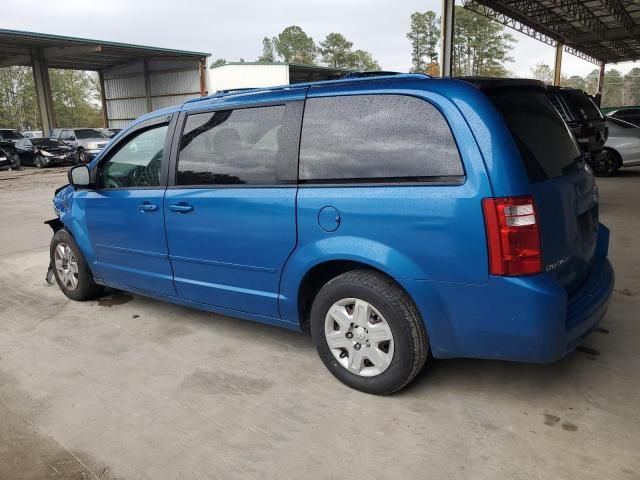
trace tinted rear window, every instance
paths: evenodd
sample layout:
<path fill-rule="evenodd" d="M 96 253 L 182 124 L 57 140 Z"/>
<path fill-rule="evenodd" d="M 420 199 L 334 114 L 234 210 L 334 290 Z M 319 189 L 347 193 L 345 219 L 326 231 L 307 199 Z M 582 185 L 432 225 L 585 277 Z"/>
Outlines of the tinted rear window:
<path fill-rule="evenodd" d="M 572 110 L 574 118 L 582 120 L 591 119 L 601 119 L 603 117 L 599 109 L 587 95 L 583 93 L 575 91 L 565 91 L 561 93 L 565 98 L 567 103 Z"/>
<path fill-rule="evenodd" d="M 94 129 L 79 129 L 75 130 L 76 139 L 83 139 L 102 138 L 106 138 L 101 131 Z"/>
<path fill-rule="evenodd" d="M 442 115 L 433 105 L 414 97 L 398 95 L 357 95 L 307 99 L 305 108 L 300 149 L 300 180 L 309 182 L 356 181 L 425 181 L 462 176 L 464 172 L 455 141 L 447 123 Z"/>
<path fill-rule="evenodd" d="M 502 115 L 512 135 L 520 153 L 530 180 L 534 182 L 560 176 L 580 157 L 580 151 L 567 126 L 544 93 L 532 90 L 520 89 L 497 89 L 486 93 L 496 108 Z"/>

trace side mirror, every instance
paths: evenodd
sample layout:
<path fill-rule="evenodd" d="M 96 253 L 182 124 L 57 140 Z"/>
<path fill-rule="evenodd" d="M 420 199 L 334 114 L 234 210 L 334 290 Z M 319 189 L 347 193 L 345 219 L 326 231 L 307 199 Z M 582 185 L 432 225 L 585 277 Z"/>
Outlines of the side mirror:
<path fill-rule="evenodd" d="M 86 188 L 91 186 L 91 181 L 90 170 L 87 165 L 76 165 L 69 170 L 68 175 L 69 183 L 75 187 L 80 188 Z"/>

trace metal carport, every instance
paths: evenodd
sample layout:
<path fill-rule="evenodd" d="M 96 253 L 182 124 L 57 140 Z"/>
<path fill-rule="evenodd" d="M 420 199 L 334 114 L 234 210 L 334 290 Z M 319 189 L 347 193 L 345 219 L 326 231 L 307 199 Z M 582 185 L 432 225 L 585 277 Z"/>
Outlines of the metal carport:
<path fill-rule="evenodd" d="M 0 67 L 19 65 L 32 67 L 43 133 L 57 126 L 54 112 L 48 72 L 49 68 L 97 71 L 100 79 L 105 126 L 121 128 L 140 115 L 156 109 L 207 94 L 207 53 L 177 50 L 37 33 L 0 29 Z"/>
<path fill-rule="evenodd" d="M 554 84 L 559 85 L 563 50 L 599 65 L 601 72 L 597 91 L 601 94 L 605 67 L 606 63 L 613 63 L 640 60 L 640 2 L 633 0 L 462 0 L 465 8 L 485 16 L 556 48 L 555 75 Z M 445 77 L 451 75 L 451 66 L 454 0 L 443 0 L 442 29 L 442 72 Z"/>

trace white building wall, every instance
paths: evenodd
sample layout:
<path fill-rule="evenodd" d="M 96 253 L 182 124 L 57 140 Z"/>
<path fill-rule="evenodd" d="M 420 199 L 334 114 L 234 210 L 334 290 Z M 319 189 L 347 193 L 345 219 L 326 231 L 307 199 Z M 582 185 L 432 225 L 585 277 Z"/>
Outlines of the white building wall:
<path fill-rule="evenodd" d="M 218 67 L 209 70 L 209 91 L 212 93 L 219 90 L 223 90 L 240 88 L 265 87 L 283 85 L 289 84 L 289 69 L 288 65 L 237 64 L 230 64 Z"/>

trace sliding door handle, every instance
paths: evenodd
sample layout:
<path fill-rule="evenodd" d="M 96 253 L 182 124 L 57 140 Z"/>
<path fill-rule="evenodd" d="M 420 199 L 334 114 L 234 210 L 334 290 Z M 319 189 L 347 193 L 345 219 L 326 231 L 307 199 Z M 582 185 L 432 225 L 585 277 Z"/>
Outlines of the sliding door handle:
<path fill-rule="evenodd" d="M 172 211 L 178 213 L 187 213 L 193 211 L 193 206 L 183 202 L 181 202 L 177 204 L 172 204 L 167 208 Z"/>
<path fill-rule="evenodd" d="M 138 205 L 139 212 L 141 213 L 157 211 L 158 209 L 158 205 L 149 203 L 150 202 L 145 202 L 143 203 Z"/>

